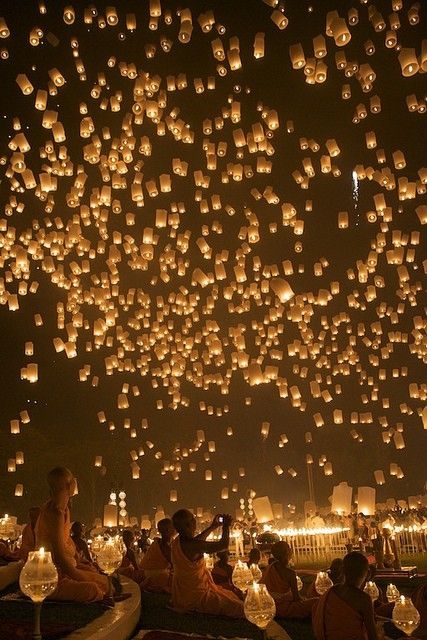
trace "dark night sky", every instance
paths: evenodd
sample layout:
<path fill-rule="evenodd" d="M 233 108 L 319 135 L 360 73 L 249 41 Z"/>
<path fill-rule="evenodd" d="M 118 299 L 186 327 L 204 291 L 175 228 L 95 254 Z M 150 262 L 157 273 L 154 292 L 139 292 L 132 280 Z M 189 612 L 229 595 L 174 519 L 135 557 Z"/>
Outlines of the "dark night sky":
<path fill-rule="evenodd" d="M 107 251 L 91 260 L 91 272 L 80 275 L 79 284 L 84 292 L 93 287 L 91 275 L 109 271 L 106 262 L 114 230 L 133 235 L 140 245 L 144 227 L 154 227 L 156 209 L 170 209 L 171 203 L 184 202 L 177 234 L 191 231 L 187 273 L 181 277 L 172 269 L 169 283 L 150 283 L 159 272 L 159 255 L 177 242 L 165 229 L 154 229 L 160 238 L 148 271 L 130 270 L 124 248 L 118 268 L 120 295 L 133 288 L 150 295 L 151 329 L 156 318 L 156 296 L 167 297 L 181 287 L 200 294 L 199 317 L 189 329 L 189 337 L 203 331 L 207 319 L 217 321 L 223 343 L 231 327 L 245 326 L 246 351 L 251 359 L 261 355 L 252 322 L 264 320 L 276 298 L 257 307 L 253 297 L 247 313 L 232 313 L 222 291 L 234 280 L 235 254 L 244 243 L 237 235 L 246 224 L 245 207 L 258 217 L 260 240 L 246 257 L 247 283 L 255 282 L 252 259 L 258 255 L 263 266 L 275 264 L 298 296 L 340 283 L 340 292 L 325 306 L 313 305 L 307 324 L 315 342 L 326 324 L 322 356 L 335 341 L 338 350 L 329 354 L 331 368 L 319 367 L 318 357 L 304 359 L 288 356 L 288 344 L 301 339 L 302 325 L 286 317 L 295 300 L 285 305 L 282 317 L 269 322 L 274 329 L 283 324 L 276 348 L 284 351 L 281 362 L 266 355 L 262 365 L 278 365 L 280 377 L 299 387 L 305 411 L 292 406 L 289 398 L 280 398 L 275 382 L 249 387 L 242 369 L 233 370 L 227 396 L 214 384 L 203 390 L 182 377 L 180 392 L 190 400 L 189 407 L 168 408 L 168 389 L 152 387 L 152 370 L 160 365 L 152 349 L 148 375 L 126 372 L 105 376 L 104 358 L 117 353 L 118 342 L 86 353 L 85 344 L 93 339 L 93 322 L 104 313 L 84 301 L 79 306 L 88 327 L 78 329 L 77 357 L 70 359 L 53 349 L 53 337 L 67 338 L 67 331 L 57 328 L 57 304 L 69 302 L 70 292 L 53 284 L 41 261 L 30 258 L 28 283 L 39 281 L 38 293 L 19 296 L 20 310 L 9 312 L 6 295 L 1 295 L 0 367 L 3 391 L 0 412 L 0 512 L 23 514 L 46 495 L 45 474 L 55 464 L 71 466 L 81 485 L 75 514 L 88 519 L 99 514 L 111 488 L 126 488 L 130 513 L 139 515 L 160 504 L 170 511 L 169 490 L 178 489 L 178 506 L 212 506 L 233 511 L 250 488 L 279 502 L 301 505 L 307 494 L 305 455 L 312 453 L 317 499 L 324 504 L 335 483 L 346 479 L 353 486 L 374 484 L 373 470 L 384 469 L 386 485 L 377 489 L 379 500 L 421 493 L 426 479 L 426 434 L 419 414 L 426 400 L 409 397 L 409 383 L 426 384 L 422 346 L 412 354 L 414 316 L 426 317 L 424 291 L 416 293 L 414 304 L 399 284 L 396 265 L 388 264 L 384 251 L 392 249 L 392 232 L 422 232 L 415 208 L 427 202 L 424 194 L 399 202 L 398 189 L 387 191 L 374 181 L 360 180 L 358 209 L 352 197 L 352 171 L 356 165 L 390 170 L 396 178 L 419 182 L 418 169 L 425 165 L 425 114 L 408 112 L 406 95 L 426 96 L 425 74 L 402 78 L 396 50 L 384 47 L 384 32 L 376 34 L 368 17 L 374 3 L 290 0 L 284 4 L 290 25 L 281 32 L 270 19 L 272 8 L 260 0 L 191 2 L 194 28 L 190 44 L 178 43 L 179 20 L 176 1 L 162 2 L 162 9 L 172 9 L 173 25 L 148 29 L 148 2 L 118 2 L 119 26 L 102 28 L 82 22 L 85 3 L 75 2 L 76 20 L 70 27 L 62 21 L 64 2 L 46 1 L 47 15 L 40 15 L 36 0 L 14 1 L 1 6 L 12 36 L 0 42 L 10 53 L 0 64 L 2 99 L 0 130 L 0 199 L 3 219 L 16 230 L 15 245 L 26 247 L 23 232 L 37 225 L 48 233 L 57 230 L 56 218 L 66 226 L 80 210 L 66 206 L 66 196 L 76 176 L 59 176 L 53 212 L 48 214 L 34 192 L 14 193 L 7 175 L 14 117 L 18 117 L 32 148 L 24 160 L 37 178 L 47 160 L 39 158 L 39 150 L 53 135 L 41 125 L 43 113 L 33 108 L 36 90 L 47 88 L 48 70 L 57 67 L 68 82 L 47 102 L 65 128 L 67 152 L 75 167 L 82 163 L 88 178 L 79 205 L 89 205 L 91 190 L 103 186 L 99 166 L 83 162 L 82 147 L 91 141 L 79 137 L 79 102 L 86 102 L 106 155 L 112 141 L 102 139 L 102 127 L 110 127 L 112 137 L 120 136 L 124 116 L 133 108 L 133 81 L 119 75 L 119 61 L 134 62 L 138 70 L 162 77 L 161 90 L 167 76 L 187 73 L 188 89 L 168 93 L 164 118 L 175 105 L 195 133 L 194 145 L 156 135 L 156 125 L 147 118 L 133 129 L 135 137 L 150 136 L 152 155 L 143 158 L 136 148 L 126 176 L 127 189 L 112 191 L 123 207 L 120 215 L 109 211 Z M 371 91 L 364 94 L 356 77 L 347 78 L 336 67 L 334 39 L 326 37 L 328 74 L 325 84 L 307 85 L 303 71 L 291 69 L 288 46 L 300 41 L 308 58 L 312 56 L 312 37 L 325 32 L 326 12 L 337 9 L 344 18 L 353 5 L 359 10 L 359 23 L 351 28 L 352 40 L 344 49 L 347 60 L 370 64 L 377 75 Z M 263 122 L 256 104 L 278 111 L 280 126 L 270 140 L 275 150 L 271 173 L 222 184 L 220 173 L 237 160 L 232 130 Z M 225 24 L 224 49 L 233 35 L 239 37 L 242 68 L 220 79 L 210 45 L 218 31 L 202 34 L 196 16 L 212 8 L 217 23 Z M 365 212 L 374 210 L 373 195 L 383 192 L 393 215 L 385 235 L 387 244 L 366 284 L 357 280 L 357 262 L 366 261 L 383 221 L 368 222 Z M 227 141 L 227 157 L 218 159 L 218 171 L 207 171 L 202 120 L 220 116 L 230 95 L 241 104 L 241 123 L 224 120 L 224 128 L 210 135 L 210 142 Z M 145 198 L 145 206 L 139 209 L 129 196 L 136 160 L 143 159 L 143 182 L 170 172 L 173 192 Z M 202 311 L 214 288 L 190 284 L 194 267 L 213 272 L 215 254 L 228 249 L 227 280 L 217 281 L 218 297 L 210 316 Z M 175 446 L 191 448 L 199 428 L 217 445 L 208 462 L 204 460 L 207 443 L 182 462 L 180 479 L 160 473 L 164 459 L 172 462 Z M 426 29 L 425 7 L 416 26 L 409 26 L 407 12 L 412 3 L 404 0 L 397 35 L 401 47 L 415 47 L 419 56 Z M 304 219 L 304 235 L 295 236 L 291 226 L 282 226 L 281 207 L 252 197 L 251 188 L 262 192 L 269 184 L 282 202 L 294 203 L 299 221 Z M 200 169 L 212 179 L 202 197 L 220 194 L 223 209 L 200 214 L 192 172 Z M 121 112 L 103 111 L 89 93 L 100 71 L 108 78 L 102 96 L 122 90 Z M 378 349 L 357 335 L 358 323 L 364 323 L 370 341 L 380 302 L 393 311 L 403 302 L 396 325 L 385 315 Z M 0 232 L 4 278 L 8 292 L 16 293 L 20 278 L 13 278 L 16 250 L 5 247 L 3 226 Z M 333 161 L 342 173 L 338 178 L 320 172 L 320 156 L 326 154 L 325 140 L 335 137 L 342 152 Z M 126 325 L 138 306 L 125 307 L 116 298 L 117 324 L 127 330 L 137 349 L 125 356 L 138 360 L 137 335 L 150 329 L 135 330 Z M 420 241 L 413 262 L 405 262 L 412 286 L 424 288 L 425 245 Z M 406 449 L 383 444 L 379 419 L 384 415 L 390 428 L 403 423 Z M 352 365 L 349 375 L 331 375 L 352 334 L 360 366 Z M 348 306 L 348 296 L 357 291 L 361 300 L 376 276 L 384 277 L 385 287 L 376 289 L 377 298 L 358 309 Z M 309 156 L 317 173 L 305 191 L 290 175 Z M 205 226 L 216 221 L 222 225 L 222 235 L 211 231 L 205 238 L 212 248 L 212 260 L 205 260 L 195 244 Z M 369 357 L 381 354 L 394 330 L 409 334 L 408 344 L 394 343 L 391 355 L 374 367 Z M 231 368 L 233 344 L 223 344 L 224 363 L 203 365 L 203 373 L 225 375 Z M 130 409 L 118 410 L 117 397 L 124 383 L 140 386 L 140 397 L 129 396 Z M 69 43 L 77 38 L 88 81 L 80 82 Z M 131 480 L 129 451 L 143 446 L 140 480 Z M 20 379 L 20 370 L 29 362 L 39 363 L 39 380 L 34 385 Z M 321 388 L 331 391 L 333 402 L 311 397 L 309 382 L 322 375 Z M 375 150 L 366 149 L 365 132 L 374 131 L 387 163 L 379 166 Z M 9 422 L 27 408 L 32 422 L 21 426 L 21 435 L 11 436 Z M 192 78 L 202 78 L 206 86 L 208 76 L 216 76 L 216 89 L 196 95 Z M 25 72 L 35 88 L 32 96 L 23 96 L 14 78 Z M 173 175 L 171 162 L 176 156 L 189 163 L 187 179 Z M 93 220 L 81 232 L 96 250 L 100 232 Z M 254 35 L 265 32 L 265 58 L 253 58 Z M 350 412 L 372 412 L 373 424 L 350 424 Z M 23 450 L 26 464 L 7 474 L 7 460 Z M 301 151 L 299 137 L 313 138 L 321 145 L 320 152 Z M 36 24 L 45 32 L 39 46 L 31 47 L 27 35 Z M 171 343 L 186 319 L 171 312 L 164 321 L 172 320 Z M 327 478 L 316 462 L 322 454 L 333 464 L 334 474 Z M 73 247 L 61 262 L 68 277 L 72 261 L 82 262 Z M 199 410 L 199 403 L 230 409 L 220 417 Z M 395 171 L 392 151 L 403 150 L 407 167 Z M 374 4 L 386 21 L 391 12 L 391 0 L 380 0 Z M 355 107 L 362 103 L 368 107 L 367 119 L 352 123 Z M 14 196 L 26 208 L 7 217 L 7 205 Z M 400 465 L 406 476 L 399 481 L 388 473 L 390 461 Z M 242 164 L 255 166 L 261 151 L 251 154 L 245 146 Z M 165 33 L 174 42 L 170 54 L 162 52 L 158 41 Z M 378 387 L 378 399 L 364 404 L 362 394 L 371 395 L 370 375 Z M 125 13 L 136 13 L 137 31 L 126 31 Z M 369 99 L 379 95 L 382 107 L 380 114 L 369 113 Z M 348 210 L 349 229 L 338 230 L 337 214 Z M 313 275 L 313 265 L 325 257 L 329 264 L 320 277 Z M 333 336 L 331 319 L 341 313 L 349 314 Z M 147 59 L 143 49 L 148 42 L 158 45 L 154 59 Z M 97 420 L 99 410 L 115 423 L 115 432 Z M 280 264 L 287 259 L 293 262 L 294 274 L 286 277 Z M 92 366 L 88 382 L 79 382 L 79 368 Z M 122 425 L 127 417 L 138 431 L 135 440 Z M 271 422 L 269 436 L 264 442 L 259 432 L 263 421 Z M 342 101 L 341 85 L 351 84 L 352 97 Z M 34 341 L 34 357 L 24 356 L 25 341 Z M 344 423 L 333 424 L 333 409 L 343 410 Z M 407 367 L 407 377 L 392 378 L 392 369 Z M 321 412 L 326 425 L 317 429 L 312 416 Z M 371 38 L 376 52 L 368 57 L 363 44 Z M 94 465 L 95 455 L 103 455 L 104 475 Z M 126 212 L 135 212 L 135 226 L 125 226 Z M 14 497 L 15 483 L 24 483 L 24 497 Z M 220 501 L 221 487 L 230 488 L 230 500 Z M 112 3 L 95 2 L 99 16 Z M 289 442 L 279 449 L 279 436 L 286 432 Z M 362 444 L 350 436 L 351 428 L 363 436 Z M 213 470 L 213 482 L 204 481 L 205 469 Z M 106 66 L 110 55 L 118 58 L 116 68 Z M 34 326 L 37 312 L 43 316 L 43 327 Z M 49 31 L 60 40 L 57 46 L 50 45 Z M 294 133 L 286 133 L 286 121 L 294 122 Z M 381 367 L 387 371 L 387 380 L 377 380 Z M 312 432 L 313 444 L 305 444 L 305 432 Z M 235 207 L 235 216 L 227 215 L 225 204 Z M 149 429 L 141 430 L 141 418 L 148 418 Z M 277 476 L 273 466 L 282 465 L 285 474 Z M 306 199 L 312 200 L 312 212 L 304 211 Z M 277 234 L 269 233 L 269 223 L 277 223 Z M 307 367 L 307 377 L 300 377 L 297 368 Z M 92 376 L 99 376 L 98 388 L 91 387 Z M 188 471 L 189 462 L 198 464 L 195 474 Z M 303 243 L 302 253 L 294 251 L 297 240 Z M 382 407 L 382 398 L 390 398 L 390 408 Z M 299 473 L 294 479 L 286 472 L 290 467 Z M 348 279 L 348 269 L 355 270 L 356 280 Z M 239 479 L 238 468 L 245 467 L 246 476 Z M 405 402 L 413 414 L 401 412 Z M 66 312 L 65 323 L 71 322 L 71 311 Z M 44 257 L 53 250 L 44 244 Z M 165 409 L 155 409 L 160 398 Z M 225 435 L 231 425 L 235 434 Z"/>

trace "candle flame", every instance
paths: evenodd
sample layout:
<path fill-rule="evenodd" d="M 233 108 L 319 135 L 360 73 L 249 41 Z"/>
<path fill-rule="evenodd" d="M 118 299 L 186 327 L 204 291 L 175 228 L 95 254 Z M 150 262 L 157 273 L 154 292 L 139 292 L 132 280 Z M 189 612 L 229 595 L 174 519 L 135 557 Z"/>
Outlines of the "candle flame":
<path fill-rule="evenodd" d="M 39 555 L 40 557 L 44 557 L 45 551 L 44 547 L 40 547 L 39 550 Z"/>

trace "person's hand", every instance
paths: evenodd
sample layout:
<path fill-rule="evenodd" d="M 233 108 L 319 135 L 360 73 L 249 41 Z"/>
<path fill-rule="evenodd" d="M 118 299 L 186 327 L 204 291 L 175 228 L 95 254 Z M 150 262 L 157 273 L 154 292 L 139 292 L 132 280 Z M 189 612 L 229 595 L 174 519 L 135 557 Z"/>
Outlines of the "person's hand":
<path fill-rule="evenodd" d="M 223 517 L 223 526 L 225 526 L 230 527 L 233 521 L 233 520 L 232 516 L 228 514 L 224 514 Z"/>

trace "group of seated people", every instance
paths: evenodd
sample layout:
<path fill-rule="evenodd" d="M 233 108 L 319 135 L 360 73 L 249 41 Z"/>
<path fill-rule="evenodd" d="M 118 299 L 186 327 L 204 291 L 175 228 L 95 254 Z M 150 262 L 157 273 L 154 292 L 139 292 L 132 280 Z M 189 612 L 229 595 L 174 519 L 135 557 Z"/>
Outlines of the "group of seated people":
<path fill-rule="evenodd" d="M 171 607 L 180 612 L 196 612 L 244 619 L 243 595 L 232 583 L 232 567 L 228 562 L 231 515 L 216 515 L 209 527 L 196 534 L 197 521 L 191 510 L 181 509 L 173 515 L 172 520 L 165 518 L 158 523 L 159 537 L 155 539 L 139 563 L 134 550 L 134 532 L 125 529 L 123 536 L 126 551 L 118 573 L 133 579 L 145 590 L 163 592 L 171 595 Z M 334 561 L 329 572 L 334 585 L 321 597 L 312 584 L 305 598 L 299 594 L 296 572 L 290 567 L 292 551 L 287 541 L 273 543 L 269 565 L 264 568 L 260 582 L 265 584 L 276 604 L 277 617 L 311 619 L 316 640 L 342 640 L 344 628 L 346 640 L 378 640 L 374 609 L 370 596 L 363 591 L 364 582 L 372 576 L 367 557 L 356 550 Z M 121 585 L 118 576 L 109 577 L 102 573 L 93 561 L 84 537 L 81 522 L 71 525 L 69 502 L 75 491 L 76 482 L 72 472 L 59 466 L 47 474 L 51 498 L 39 509 L 34 509 L 30 515 L 30 523 L 24 528 L 19 556 L 24 559 L 28 551 L 42 546 L 51 553 L 59 574 L 58 586 L 52 597 L 56 600 L 68 600 L 85 603 L 120 594 Z M 413 599 L 421 614 L 421 625 L 427 627 L 427 586 L 422 586 Z M 218 561 L 211 572 L 206 566 L 204 554 L 217 555 Z M 249 564 L 261 562 L 259 549 L 252 549 L 248 560 Z M 222 528 L 221 538 L 213 541 L 208 540 L 210 533 Z M 376 610 L 381 615 L 390 616 L 390 606 L 386 604 L 385 608 Z"/>

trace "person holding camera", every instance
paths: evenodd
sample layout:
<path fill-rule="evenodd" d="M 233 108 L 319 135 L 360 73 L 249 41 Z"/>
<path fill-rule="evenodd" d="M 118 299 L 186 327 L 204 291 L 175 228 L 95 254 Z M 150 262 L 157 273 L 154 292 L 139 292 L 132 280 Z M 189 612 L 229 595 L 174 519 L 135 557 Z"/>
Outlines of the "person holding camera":
<path fill-rule="evenodd" d="M 172 606 L 179 611 L 193 611 L 236 618 L 244 618 L 243 602 L 234 593 L 215 584 L 210 573 L 205 564 L 204 554 L 212 554 L 228 549 L 230 528 L 233 518 L 229 515 L 216 515 L 210 526 L 196 536 L 197 523 L 195 516 L 189 510 L 181 509 L 174 514 L 172 520 L 178 535 L 172 543 L 171 554 L 173 569 L 172 594 Z M 222 534 L 220 539 L 216 541 L 207 541 L 208 536 L 222 525 Z"/>

